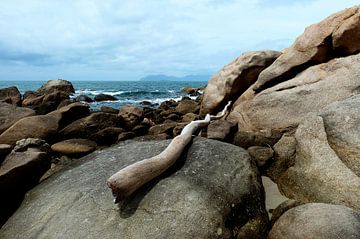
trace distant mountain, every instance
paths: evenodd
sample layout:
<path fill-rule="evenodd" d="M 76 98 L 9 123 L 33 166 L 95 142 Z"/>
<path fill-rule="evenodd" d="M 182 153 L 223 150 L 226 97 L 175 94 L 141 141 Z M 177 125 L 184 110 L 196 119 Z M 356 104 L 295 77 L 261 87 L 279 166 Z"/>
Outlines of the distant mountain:
<path fill-rule="evenodd" d="M 208 81 L 210 77 L 210 75 L 189 75 L 182 77 L 171 76 L 160 74 L 158 75 L 149 75 L 140 79 L 140 81 Z"/>

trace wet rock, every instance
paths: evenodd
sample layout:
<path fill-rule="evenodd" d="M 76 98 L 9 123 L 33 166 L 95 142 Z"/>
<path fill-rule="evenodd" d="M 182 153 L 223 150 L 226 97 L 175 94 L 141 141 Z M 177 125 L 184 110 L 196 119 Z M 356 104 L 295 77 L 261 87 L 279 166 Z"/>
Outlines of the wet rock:
<path fill-rule="evenodd" d="M 340 205 L 336 205 L 317 203 L 311 203 L 299 206 L 298 206 L 291 209 L 284 213 L 275 223 L 269 234 L 269 239 L 286 239 L 290 238 L 295 239 L 306 239 L 310 238 L 325 239 L 341 239 L 360 238 L 360 213 L 357 211 Z"/>
<path fill-rule="evenodd" d="M 119 100 L 114 96 L 105 94 L 99 94 L 94 97 L 94 101 L 115 101 Z"/>
<path fill-rule="evenodd" d="M 89 97 L 90 96 L 84 95 L 80 95 L 76 97 L 75 100 L 75 101 L 82 102 L 86 102 L 90 103 L 94 101 L 94 100 Z"/>
<path fill-rule="evenodd" d="M 264 197 L 260 177 L 256 167 L 252 162 L 246 151 L 238 147 L 212 140 L 194 139 L 193 143 L 183 155 L 177 165 L 161 177 L 146 185 L 118 207 L 112 203 L 112 195 L 103 183 L 112 174 L 121 168 L 147 157 L 158 154 L 168 145 L 169 141 L 141 142 L 132 142 L 119 145 L 88 155 L 81 161 L 73 165 L 70 169 L 52 176 L 26 195 L 25 200 L 21 207 L 15 214 L 3 227 L 0 233 L 0 237 L 5 238 L 9 237 L 28 238 L 37 237 L 58 238 L 85 238 L 90 235 L 94 238 L 168 238 L 170 234 L 172 238 L 265 238 L 267 233 L 267 226 L 268 220 L 264 204 Z M 41 206 L 38 202 L 41 197 Z"/>
<path fill-rule="evenodd" d="M 86 139 L 68 139 L 51 145 L 51 149 L 55 152 L 66 155 L 77 157 L 83 156 L 92 152 L 96 149 L 97 144 L 94 141 Z"/>
<path fill-rule="evenodd" d="M 21 104 L 21 95 L 17 87 L 13 86 L 13 87 L 4 88 L 0 89 L 0 102 L 3 102 L 14 105 L 18 105 L 17 106 Z"/>

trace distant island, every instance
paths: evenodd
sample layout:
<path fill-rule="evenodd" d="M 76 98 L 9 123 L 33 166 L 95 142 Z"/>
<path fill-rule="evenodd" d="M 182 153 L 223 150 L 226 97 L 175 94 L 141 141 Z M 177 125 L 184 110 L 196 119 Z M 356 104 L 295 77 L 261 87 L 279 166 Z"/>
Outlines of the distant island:
<path fill-rule="evenodd" d="M 140 81 L 208 81 L 211 76 L 209 75 L 189 75 L 181 77 L 171 76 L 166 75 L 162 74 L 157 74 L 159 75 L 149 75 L 140 79 Z"/>

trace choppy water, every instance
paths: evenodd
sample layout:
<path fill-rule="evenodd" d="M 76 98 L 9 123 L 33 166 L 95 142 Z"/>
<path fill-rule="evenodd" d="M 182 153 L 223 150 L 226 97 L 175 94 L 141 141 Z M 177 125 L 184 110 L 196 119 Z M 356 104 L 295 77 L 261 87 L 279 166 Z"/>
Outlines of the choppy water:
<path fill-rule="evenodd" d="M 72 83 L 75 89 L 75 94 L 71 97 L 75 97 L 79 95 L 86 95 L 93 99 L 95 95 L 102 93 L 114 96 L 119 100 L 115 101 L 97 102 L 89 104 L 93 108 L 98 108 L 103 105 L 109 106 L 117 108 L 127 104 L 138 104 L 143 101 L 148 101 L 155 104 L 158 104 L 166 100 L 173 99 L 177 100 L 186 95 L 180 90 L 183 88 L 188 86 L 195 87 L 200 87 L 205 86 L 207 82 L 201 81 L 187 81 L 189 82 L 181 81 L 74 81 Z M 46 82 L 38 81 L 0 81 L 0 88 L 16 86 L 22 94 L 23 93 L 28 90 L 34 91 L 41 87 Z"/>

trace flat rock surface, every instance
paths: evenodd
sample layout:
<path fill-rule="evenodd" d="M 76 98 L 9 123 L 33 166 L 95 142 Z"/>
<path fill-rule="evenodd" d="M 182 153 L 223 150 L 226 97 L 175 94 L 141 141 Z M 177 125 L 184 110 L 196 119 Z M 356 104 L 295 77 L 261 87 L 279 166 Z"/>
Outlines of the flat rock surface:
<path fill-rule="evenodd" d="M 191 146 L 178 163 L 161 177 L 147 184 L 119 206 L 113 204 L 113 198 L 105 183 L 108 177 L 123 167 L 142 159 L 160 153 L 171 141 L 131 142 L 117 145 L 102 151 L 97 151 L 85 157 L 74 165 L 46 180 L 27 194 L 21 207 L 8 221 L 0 231 L 0 238 L 136 238 L 235 238 L 265 238 L 268 219 L 265 210 L 263 190 L 260 176 L 254 164 L 244 149 L 228 144 L 208 139 L 196 138 Z"/>

